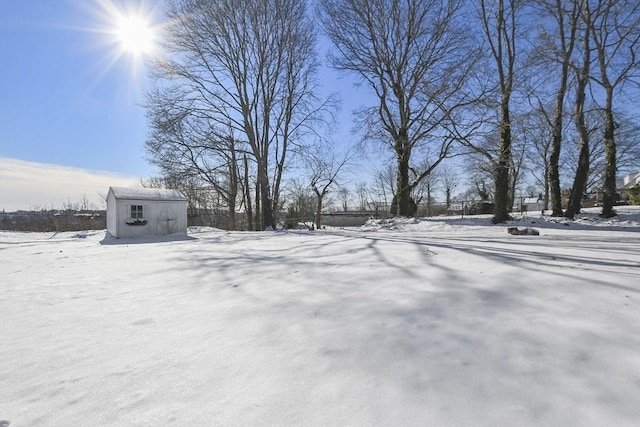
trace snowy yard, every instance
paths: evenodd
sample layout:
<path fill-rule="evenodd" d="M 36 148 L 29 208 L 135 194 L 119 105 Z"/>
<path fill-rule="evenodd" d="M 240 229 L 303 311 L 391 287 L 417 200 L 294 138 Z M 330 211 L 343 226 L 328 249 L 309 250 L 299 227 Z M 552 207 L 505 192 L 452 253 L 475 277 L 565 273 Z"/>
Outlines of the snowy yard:
<path fill-rule="evenodd" d="M 58 234 L 0 232 L 0 418 L 12 427 L 54 426 L 640 426 L 640 207 L 619 207 L 619 218 L 603 222 L 594 214 L 583 214 L 576 223 L 532 216 L 514 225 L 536 227 L 541 236 L 511 236 L 504 225 L 491 226 L 489 218 L 410 220 L 369 223 L 362 228 L 287 232 L 230 232 L 196 228 L 184 239 L 104 240 L 105 231 Z"/>

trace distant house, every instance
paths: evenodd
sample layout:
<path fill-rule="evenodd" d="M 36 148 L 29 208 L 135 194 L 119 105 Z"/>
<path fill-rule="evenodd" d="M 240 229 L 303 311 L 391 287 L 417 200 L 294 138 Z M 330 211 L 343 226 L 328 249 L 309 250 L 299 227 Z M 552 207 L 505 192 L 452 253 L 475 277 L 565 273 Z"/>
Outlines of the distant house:
<path fill-rule="evenodd" d="M 110 187 L 107 196 L 107 211 L 106 220 L 108 233 L 114 238 L 126 238 L 146 236 L 160 236 L 187 232 L 187 200 L 178 190 L 147 188 L 134 188 Z"/>
<path fill-rule="evenodd" d="M 622 185 L 617 188 L 617 191 L 619 195 L 620 200 L 626 202 L 630 200 L 629 191 L 634 187 L 640 185 L 640 172 L 629 174 L 623 177 L 622 181 Z"/>

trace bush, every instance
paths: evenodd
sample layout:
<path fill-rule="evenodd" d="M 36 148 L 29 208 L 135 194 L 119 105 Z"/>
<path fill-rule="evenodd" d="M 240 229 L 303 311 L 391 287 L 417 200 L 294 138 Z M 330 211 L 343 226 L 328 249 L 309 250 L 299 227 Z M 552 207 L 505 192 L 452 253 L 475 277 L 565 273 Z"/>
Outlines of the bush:
<path fill-rule="evenodd" d="M 636 184 L 628 189 L 627 191 L 629 200 L 631 204 L 636 205 L 640 205 L 640 184 Z"/>

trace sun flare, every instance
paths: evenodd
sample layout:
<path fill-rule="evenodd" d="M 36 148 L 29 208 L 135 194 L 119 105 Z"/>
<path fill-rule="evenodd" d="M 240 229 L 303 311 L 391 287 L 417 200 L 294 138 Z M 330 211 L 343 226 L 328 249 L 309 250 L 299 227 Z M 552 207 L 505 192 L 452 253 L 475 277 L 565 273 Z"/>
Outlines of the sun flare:
<path fill-rule="evenodd" d="M 137 77 L 147 61 L 157 56 L 160 51 L 160 42 L 162 30 L 161 15 L 161 3 L 154 0 L 103 0 L 93 3 L 86 2 L 88 9 L 96 16 L 96 26 L 91 31 L 101 35 L 101 43 L 108 48 L 107 63 L 102 72 L 105 73 L 118 63 L 129 67 L 133 76 Z"/>
<path fill-rule="evenodd" d="M 154 32 L 147 20 L 142 17 L 135 15 L 128 15 L 126 16 L 120 16 L 115 29 L 115 35 L 121 47 L 124 51 L 134 55 L 142 55 L 150 53 L 153 49 L 154 45 Z"/>
<path fill-rule="evenodd" d="M 100 50 L 102 54 L 97 62 L 95 73 L 98 81 L 115 69 L 120 72 L 129 70 L 129 80 L 138 82 L 143 75 L 147 65 L 162 55 L 162 35 L 164 31 L 163 2 L 156 0 L 100 0 L 98 1 L 83 1 L 78 4 L 86 10 L 87 16 L 84 26 L 71 28 L 75 30 L 93 34 L 88 40 L 92 49 Z"/>

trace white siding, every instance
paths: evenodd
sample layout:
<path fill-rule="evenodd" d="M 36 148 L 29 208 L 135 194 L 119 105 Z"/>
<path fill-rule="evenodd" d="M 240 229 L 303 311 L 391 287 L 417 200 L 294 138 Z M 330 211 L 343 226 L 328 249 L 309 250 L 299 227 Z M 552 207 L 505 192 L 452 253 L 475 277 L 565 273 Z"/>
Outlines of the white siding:
<path fill-rule="evenodd" d="M 126 193 L 128 197 L 139 196 L 139 198 L 117 198 L 117 194 L 124 194 L 120 188 L 115 192 L 110 188 L 107 200 L 107 230 L 115 238 L 127 238 L 147 236 L 160 236 L 187 232 L 187 200 L 177 192 L 180 197 L 175 197 L 176 192 L 171 193 L 172 197 L 168 200 L 161 200 L 162 195 L 168 196 L 168 193 L 158 195 L 157 190 L 146 193 L 141 189 Z M 146 224 L 142 225 L 131 225 L 126 222 L 130 220 L 132 205 L 143 205 L 143 214 Z"/>
<path fill-rule="evenodd" d="M 118 230 L 117 226 L 118 222 L 117 210 L 117 206 L 115 197 L 110 188 L 107 197 L 107 215 L 106 220 L 107 226 L 107 230 L 110 235 L 114 237 L 118 237 Z"/>

